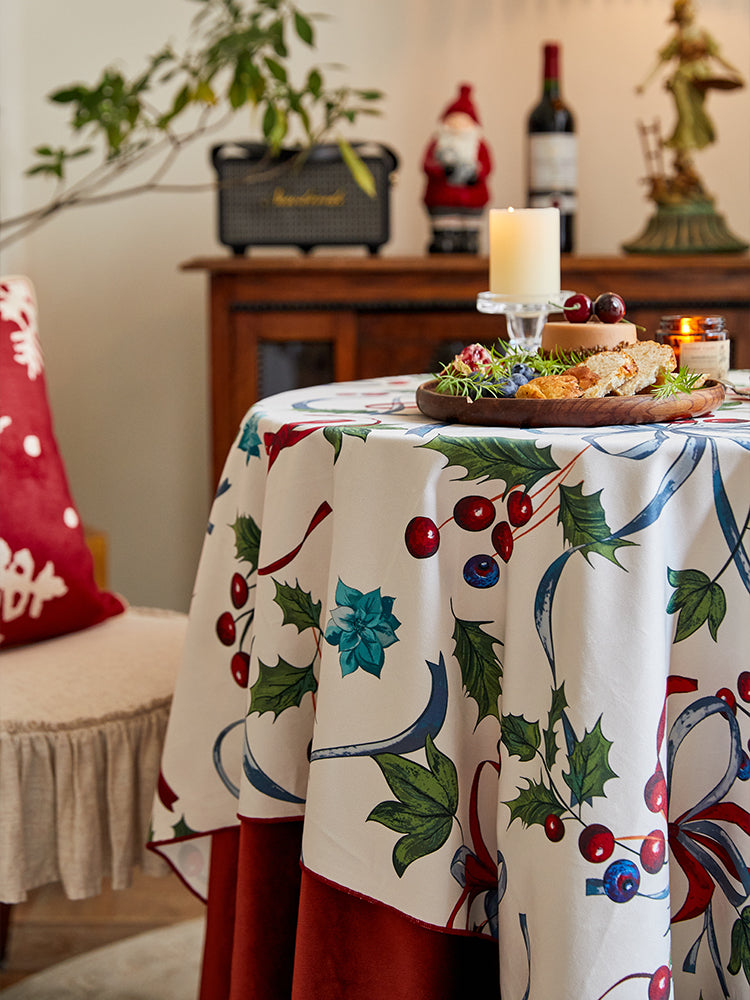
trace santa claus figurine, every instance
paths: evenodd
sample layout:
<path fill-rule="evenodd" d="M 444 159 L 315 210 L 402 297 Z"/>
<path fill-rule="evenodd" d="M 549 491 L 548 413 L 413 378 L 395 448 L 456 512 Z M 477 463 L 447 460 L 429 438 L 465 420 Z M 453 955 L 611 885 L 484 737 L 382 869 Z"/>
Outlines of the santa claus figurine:
<path fill-rule="evenodd" d="M 431 219 L 432 240 L 428 248 L 429 253 L 477 253 L 479 248 L 479 225 L 483 209 L 489 199 L 486 181 L 492 167 L 490 152 L 481 135 L 479 118 L 472 101 L 470 84 L 461 84 L 457 98 L 443 111 L 441 123 L 424 156 L 423 169 L 427 177 L 424 202 Z"/>

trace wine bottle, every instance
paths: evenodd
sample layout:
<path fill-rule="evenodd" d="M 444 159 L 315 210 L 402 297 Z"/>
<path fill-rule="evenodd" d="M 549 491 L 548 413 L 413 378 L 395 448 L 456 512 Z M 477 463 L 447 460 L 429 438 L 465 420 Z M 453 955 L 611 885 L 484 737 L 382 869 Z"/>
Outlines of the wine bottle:
<path fill-rule="evenodd" d="M 541 99 L 529 114 L 527 126 L 528 207 L 558 207 L 560 211 L 561 252 L 573 253 L 575 242 L 574 226 L 577 203 L 577 140 L 573 115 L 562 99 L 560 85 L 560 47 L 558 43 L 546 43 L 543 48 L 543 86 Z"/>

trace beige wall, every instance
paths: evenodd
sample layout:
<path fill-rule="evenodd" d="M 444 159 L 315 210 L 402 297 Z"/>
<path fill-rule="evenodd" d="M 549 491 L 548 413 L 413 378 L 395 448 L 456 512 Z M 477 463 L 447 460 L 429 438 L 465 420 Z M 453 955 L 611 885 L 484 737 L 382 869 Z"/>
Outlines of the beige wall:
<path fill-rule="evenodd" d="M 148 196 L 68 213 L 1 254 L 0 272 L 27 272 L 36 283 L 57 429 L 75 494 L 85 518 L 110 532 L 112 584 L 134 602 L 185 608 L 188 603 L 209 504 L 205 301 L 203 277 L 178 272 L 179 261 L 198 254 L 225 253 L 215 238 L 213 195 Z M 540 42 L 555 38 L 563 43 L 564 93 L 576 113 L 581 140 L 579 252 L 611 253 L 641 230 L 649 211 L 639 179 L 644 171 L 635 121 L 659 118 L 669 128 L 673 109 L 657 81 L 642 98 L 633 92 L 669 35 L 670 0 L 378 0 L 313 0 L 302 9 L 327 11 L 332 20 L 320 25 L 316 62 L 345 63 L 349 72 L 334 79 L 382 89 L 387 95 L 382 118 L 364 119 L 348 136 L 381 140 L 396 149 L 402 163 L 392 202 L 392 238 L 384 254 L 418 254 L 426 246 L 428 227 L 421 206 L 421 157 L 434 124 L 460 81 L 471 82 L 496 165 L 491 182 L 493 205 L 523 204 L 523 121 L 539 90 Z M 65 113 L 44 100 L 50 90 L 78 79 L 90 82 L 109 61 L 133 73 L 165 40 L 181 41 L 198 6 L 183 0 L 0 0 L 0 206 L 5 216 L 35 205 L 51 192 L 44 182 L 20 179 L 35 144 L 66 144 Z M 750 87 L 740 92 L 711 94 L 710 108 L 718 129 L 719 143 L 699 156 L 698 167 L 736 234 L 750 238 Z M 724 54 L 750 78 L 750 0 L 700 0 L 700 19 L 723 44 Z M 209 140 L 186 152 L 173 175 L 181 181 L 210 181 Z M 223 138 L 259 138 L 244 114 L 225 131 Z"/>

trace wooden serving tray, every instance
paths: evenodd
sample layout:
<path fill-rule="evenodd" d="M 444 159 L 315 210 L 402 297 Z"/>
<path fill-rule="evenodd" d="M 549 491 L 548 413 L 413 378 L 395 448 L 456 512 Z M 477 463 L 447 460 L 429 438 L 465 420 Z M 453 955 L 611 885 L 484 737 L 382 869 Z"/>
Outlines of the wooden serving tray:
<path fill-rule="evenodd" d="M 480 398 L 472 401 L 463 396 L 455 396 L 435 392 L 436 379 L 422 384 L 416 390 L 417 407 L 426 415 L 443 422 L 455 421 L 467 424 L 490 426 L 505 426 L 522 428 L 564 426 L 586 427 L 631 424 L 646 424 L 704 415 L 712 411 L 721 404 L 725 397 L 725 389 L 720 383 L 710 380 L 697 390 L 661 398 L 648 394 L 621 397 L 611 396 L 589 399 Z"/>

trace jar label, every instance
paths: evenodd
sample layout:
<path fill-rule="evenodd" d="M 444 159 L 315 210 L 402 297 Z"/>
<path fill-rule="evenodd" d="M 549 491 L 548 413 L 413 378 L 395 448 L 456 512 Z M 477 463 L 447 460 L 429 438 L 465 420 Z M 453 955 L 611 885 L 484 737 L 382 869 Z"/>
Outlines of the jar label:
<path fill-rule="evenodd" d="M 556 191 L 575 192 L 577 187 L 577 136 L 572 133 L 531 133 L 529 137 L 529 189 L 531 193 Z"/>
<path fill-rule="evenodd" d="M 686 341 L 680 345 L 679 359 L 680 367 L 684 366 L 695 372 L 700 372 L 715 378 L 725 378 L 729 370 L 730 340 Z"/>

